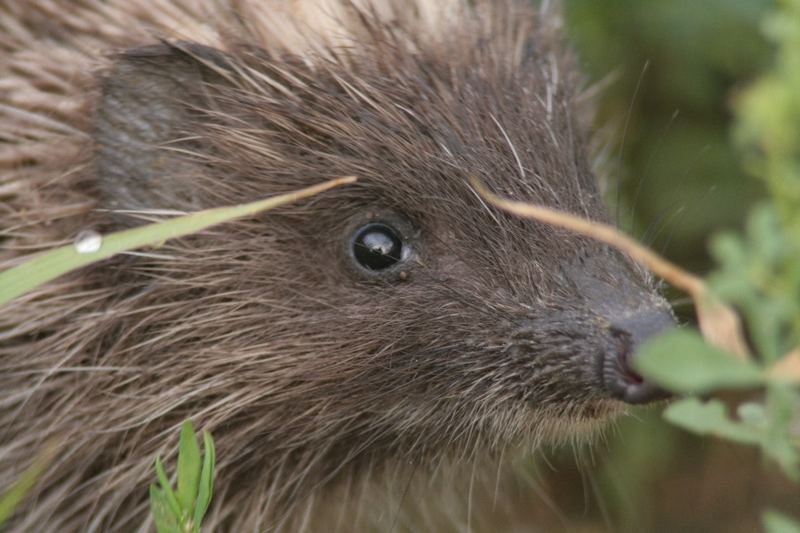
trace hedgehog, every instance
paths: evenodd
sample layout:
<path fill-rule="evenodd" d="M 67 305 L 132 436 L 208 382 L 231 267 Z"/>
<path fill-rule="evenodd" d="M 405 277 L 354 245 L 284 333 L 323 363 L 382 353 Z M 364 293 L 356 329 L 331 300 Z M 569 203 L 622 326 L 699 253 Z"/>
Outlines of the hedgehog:
<path fill-rule="evenodd" d="M 108 233 L 200 209 L 244 203 L 352 174 L 359 182 L 293 205 L 102 261 L 46 284 L 4 306 L 0 315 L 0 486 L 9 486 L 47 442 L 58 442 L 57 455 L 8 526 L 15 531 L 134 531 L 152 528 L 146 501 L 156 453 L 170 459 L 181 421 L 189 419 L 215 436 L 218 460 L 215 496 L 205 524 L 212 531 L 426 530 L 424 514 L 445 508 L 448 487 L 428 482 L 435 477 L 505 464 L 514 453 L 528 454 L 543 444 L 589 440 L 630 405 L 659 399 L 664 393 L 631 369 L 637 346 L 675 322 L 656 281 L 628 257 L 590 239 L 502 212 L 484 202 L 468 181 L 474 176 L 500 195 L 610 222 L 592 162 L 581 75 L 563 35 L 558 6 L 550 2 L 460 0 L 8 0 L 0 6 L 0 269 L 19 264 L 32 253 L 71 243 L 82 232 Z M 413 477 L 413 498 L 428 507 L 398 524 L 396 500 L 373 498 L 381 490 L 405 495 Z"/>

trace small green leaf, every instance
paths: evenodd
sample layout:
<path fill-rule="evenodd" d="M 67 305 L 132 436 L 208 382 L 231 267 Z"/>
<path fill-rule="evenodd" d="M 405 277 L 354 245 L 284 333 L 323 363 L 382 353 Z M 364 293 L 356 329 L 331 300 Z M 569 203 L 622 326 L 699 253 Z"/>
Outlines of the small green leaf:
<path fill-rule="evenodd" d="M 798 465 L 800 465 L 800 450 L 795 442 L 792 441 L 789 435 L 772 433 L 764 436 L 762 442 L 762 449 L 765 454 L 778 464 L 783 471 L 792 481 L 796 482 L 800 481 L 800 474 L 798 471 Z"/>
<path fill-rule="evenodd" d="M 215 461 L 215 446 L 210 433 L 203 431 L 204 451 L 202 471 L 201 469 L 199 490 L 193 516 L 193 525 L 195 532 L 199 532 L 200 526 L 203 518 L 210 504 L 212 498 L 213 492 Z"/>
<path fill-rule="evenodd" d="M 742 361 L 727 353 L 706 344 L 697 332 L 686 330 L 674 330 L 660 336 L 645 344 L 634 361 L 634 367 L 647 378 L 672 391 L 683 394 L 701 393 L 721 388 L 749 387 L 761 384 L 763 380 L 762 373 L 759 367 L 751 363 Z"/>
<path fill-rule="evenodd" d="M 768 416 L 762 442 L 762 447 L 765 453 L 779 465 L 787 476 L 796 482 L 800 480 L 800 446 L 798 446 L 797 437 L 792 434 L 792 426 L 797 406 L 800 406 L 800 395 L 793 388 L 778 384 L 769 384 L 767 391 L 767 400 L 765 411 Z"/>
<path fill-rule="evenodd" d="M 156 457 L 156 474 L 161 488 L 151 487 L 150 493 L 152 514 L 160 533 L 199 533 L 203 518 L 209 507 L 212 497 L 216 454 L 213 440 L 208 432 L 203 431 L 204 454 L 201 462 L 199 446 L 191 421 L 187 420 L 182 424 L 177 461 L 177 491 L 173 491 L 160 457 Z"/>
<path fill-rule="evenodd" d="M 170 510 L 175 517 L 179 517 L 183 514 L 181 512 L 181 507 L 171 485 L 161 462 L 160 457 L 156 456 L 156 473 L 164 495 L 165 500 Z"/>
<path fill-rule="evenodd" d="M 151 510 L 156 528 L 158 533 L 180 533 L 180 531 L 177 519 L 170 511 L 163 491 L 159 489 L 154 485 L 150 485 L 150 496 Z"/>
<path fill-rule="evenodd" d="M 674 403 L 667 408 L 664 413 L 665 418 L 672 423 L 692 432 L 702 435 L 709 434 L 747 444 L 757 444 L 761 443 L 761 437 L 757 429 L 735 422 L 729 418 L 723 403 L 718 400 L 714 400 L 704 403 L 695 398 L 689 398 Z"/>
<path fill-rule="evenodd" d="M 781 513 L 771 510 L 763 512 L 762 519 L 766 533 L 800 533 L 800 522 L 797 521 Z"/>
<path fill-rule="evenodd" d="M 182 425 L 179 448 L 178 461 L 177 497 L 183 511 L 182 524 L 189 517 L 194 508 L 195 500 L 197 496 L 201 467 L 200 452 L 191 421 L 187 420 Z"/>

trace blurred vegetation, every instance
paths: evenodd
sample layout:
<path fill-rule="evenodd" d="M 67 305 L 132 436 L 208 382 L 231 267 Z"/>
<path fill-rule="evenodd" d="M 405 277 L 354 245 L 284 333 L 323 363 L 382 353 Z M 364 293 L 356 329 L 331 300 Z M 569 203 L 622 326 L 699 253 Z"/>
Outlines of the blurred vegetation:
<path fill-rule="evenodd" d="M 189 419 L 182 424 L 177 458 L 176 489 L 169 480 L 159 455 L 155 461 L 156 475 L 159 485 L 151 484 L 150 489 L 150 498 L 151 512 L 157 533 L 200 533 L 203 519 L 212 499 L 215 474 L 215 445 L 210 434 L 204 430 L 202 437 L 204 446 L 202 457 L 193 426 Z"/>
<path fill-rule="evenodd" d="M 593 81 L 610 79 L 612 83 L 600 93 L 598 125 L 612 128 L 611 142 L 607 152 L 613 201 L 619 200 L 620 222 L 683 266 L 702 273 L 711 266 L 706 247 L 710 234 L 722 228 L 740 227 L 749 205 L 762 194 L 762 186 L 745 173 L 729 134 L 732 122 L 731 97 L 768 65 L 773 53 L 760 31 L 760 21 L 772 2 L 765 0 L 607 0 L 566 0 L 567 22 L 584 70 Z"/>
<path fill-rule="evenodd" d="M 763 124 L 753 123 L 759 113 L 741 104 L 742 120 L 737 126 L 734 102 L 747 101 L 741 94 L 775 64 L 775 48 L 765 36 L 764 20 L 781 27 L 780 19 L 765 17 L 777 4 L 767 0 L 565 0 L 568 29 L 590 82 L 599 82 L 597 128 L 608 131 L 603 170 L 609 174 L 609 198 L 623 227 L 677 263 L 703 275 L 715 267 L 709 251 L 710 238 L 722 230 L 743 231 L 751 208 L 766 197 L 768 190 L 776 194 L 774 183 L 754 179 L 749 170 L 763 174 L 769 169 L 743 145 L 759 144 L 752 136 Z M 800 518 L 800 490 L 775 466 L 764 462 L 757 450 L 718 440 L 698 438 L 666 424 L 658 409 L 642 408 L 626 419 L 577 465 L 572 450 L 562 452 L 541 470 L 543 494 L 553 501 L 536 514 L 542 531 L 609 532 L 762 532 L 762 512 L 769 507 Z M 682 319 L 692 322 L 691 309 L 678 307 Z M 728 395 L 729 403 L 736 403 L 748 397 L 745 393 Z M 799 146 L 795 129 L 782 137 Z M 719 260 L 725 254 L 723 241 L 714 249 Z M 728 260 L 723 275 L 736 268 Z M 757 246 L 751 237 L 746 246 Z"/>

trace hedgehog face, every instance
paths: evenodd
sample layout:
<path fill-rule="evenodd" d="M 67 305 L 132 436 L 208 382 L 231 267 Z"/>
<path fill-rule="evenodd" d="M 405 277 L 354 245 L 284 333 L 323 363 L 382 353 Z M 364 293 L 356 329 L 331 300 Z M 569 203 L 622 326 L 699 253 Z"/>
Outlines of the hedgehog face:
<path fill-rule="evenodd" d="M 253 220 L 238 222 L 178 244 L 169 261 L 136 261 L 131 282 L 168 294 L 178 312 L 163 329 L 179 330 L 223 316 L 219 323 L 176 340 L 175 351 L 227 353 L 249 362 L 231 378 L 252 385 L 289 376 L 302 380 L 310 395 L 291 407 L 307 411 L 334 404 L 352 428 L 339 427 L 339 435 L 384 440 L 390 452 L 416 454 L 420 442 L 433 454 L 467 444 L 454 436 L 466 435 L 491 447 L 533 439 L 604 418 L 620 409 L 618 400 L 639 403 L 661 395 L 630 370 L 629 361 L 640 341 L 673 324 L 671 313 L 646 276 L 621 255 L 591 241 L 529 221 L 519 220 L 484 205 L 466 179 L 477 175 L 497 191 L 605 221 L 605 216 L 573 115 L 569 81 L 549 78 L 551 56 L 532 55 L 510 71 L 492 62 L 476 73 L 480 51 L 461 51 L 460 63 L 417 51 L 412 59 L 405 48 L 366 48 L 346 65 L 327 60 L 311 66 L 297 58 L 277 57 L 260 49 L 245 49 L 234 55 L 187 42 L 132 50 L 120 56 L 102 82 L 102 98 L 96 112 L 98 186 L 105 201 L 124 213 L 113 218 L 116 225 L 130 223 L 130 209 L 194 209 L 242 202 L 306 186 L 340 175 L 358 175 L 359 183 L 295 207 Z M 273 401 L 266 393 L 238 414 L 253 425 Z M 380 65 L 388 61 L 404 67 L 388 74 Z M 208 303 L 192 313 L 186 312 L 198 298 Z"/>

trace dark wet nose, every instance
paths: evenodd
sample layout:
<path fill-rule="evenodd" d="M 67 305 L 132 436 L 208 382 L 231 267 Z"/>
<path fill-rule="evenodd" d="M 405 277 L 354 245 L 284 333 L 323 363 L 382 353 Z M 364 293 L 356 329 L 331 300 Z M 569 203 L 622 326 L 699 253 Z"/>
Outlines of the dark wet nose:
<path fill-rule="evenodd" d="M 613 396 L 628 403 L 635 404 L 647 403 L 668 397 L 669 393 L 652 383 L 646 381 L 633 369 L 632 362 L 636 355 L 638 349 L 647 339 L 675 326 L 672 314 L 662 310 L 644 310 L 611 322 L 610 329 L 614 347 L 606 355 L 603 362 L 603 382 Z"/>

